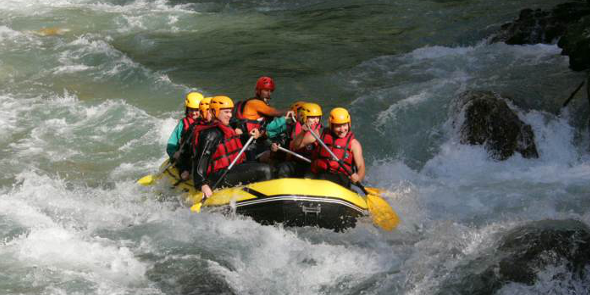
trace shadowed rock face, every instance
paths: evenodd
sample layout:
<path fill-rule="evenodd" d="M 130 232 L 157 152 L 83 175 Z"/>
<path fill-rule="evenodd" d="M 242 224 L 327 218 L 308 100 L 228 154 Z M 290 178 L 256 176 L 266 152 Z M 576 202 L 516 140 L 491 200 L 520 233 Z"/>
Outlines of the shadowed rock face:
<path fill-rule="evenodd" d="M 562 55 L 567 55 L 570 59 L 570 66 L 572 70 L 581 71 L 590 68 L 590 16 L 586 16 L 575 23 L 569 26 L 564 36 L 559 41 L 558 46 L 563 49 L 562 51 Z"/>
<path fill-rule="evenodd" d="M 484 145 L 493 158 L 499 160 L 504 160 L 512 156 L 515 152 L 519 152 L 524 158 L 538 158 L 538 154 L 534 140 L 534 135 L 531 126 L 522 122 L 514 112 L 507 104 L 503 98 L 491 92 L 467 91 L 460 96 L 455 103 L 455 107 L 456 117 L 464 112 L 464 119 L 459 127 L 461 139 L 461 143 L 475 145 Z M 460 120 L 455 120 L 455 125 Z"/>
<path fill-rule="evenodd" d="M 576 1 L 574 2 L 562 3 L 550 10 L 533 9 L 525 9 L 521 11 L 519 17 L 514 21 L 503 25 L 497 35 L 492 38 L 490 42 L 504 42 L 507 44 L 515 45 L 545 43 L 548 44 L 560 40 L 558 44 L 563 50 L 561 54 L 570 56 L 570 66 L 573 70 L 580 71 L 590 68 L 590 34 L 586 33 L 590 30 L 590 1 Z"/>
<path fill-rule="evenodd" d="M 580 278 L 584 276 L 584 267 L 590 263 L 590 229 L 580 221 L 572 220 L 544 220 L 527 224 L 516 228 L 502 235 L 498 243 L 477 258 L 467 262 L 458 267 L 454 271 L 443 283 L 438 294 L 493 294 L 505 285 L 513 282 L 531 285 L 535 282 L 538 272 L 550 265 L 563 265 L 576 276 Z"/>
<path fill-rule="evenodd" d="M 492 38 L 492 42 L 505 42 L 506 44 L 515 45 L 545 43 L 553 43 L 565 33 L 568 26 L 576 22 L 586 15 L 590 15 L 590 7 L 587 3 L 581 2 L 570 2 L 561 4 L 550 10 L 533 9 L 523 9 L 515 21 L 502 25 L 501 30 L 497 35 Z"/>

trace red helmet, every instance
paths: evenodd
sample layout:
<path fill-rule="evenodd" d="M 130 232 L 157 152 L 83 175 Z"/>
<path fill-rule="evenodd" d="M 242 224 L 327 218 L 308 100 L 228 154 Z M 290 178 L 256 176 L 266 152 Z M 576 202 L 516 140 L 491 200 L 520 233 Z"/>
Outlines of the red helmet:
<path fill-rule="evenodd" d="M 274 81 L 269 77 L 264 76 L 259 78 L 256 84 L 256 91 L 265 89 L 267 90 L 274 91 L 275 87 Z"/>

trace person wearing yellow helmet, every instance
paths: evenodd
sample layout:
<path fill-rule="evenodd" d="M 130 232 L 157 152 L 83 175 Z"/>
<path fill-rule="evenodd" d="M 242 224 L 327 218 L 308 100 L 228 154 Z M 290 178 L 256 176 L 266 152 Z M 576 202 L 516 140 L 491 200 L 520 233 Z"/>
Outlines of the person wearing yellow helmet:
<path fill-rule="evenodd" d="M 190 174 L 192 167 L 192 163 L 191 159 L 195 153 L 195 147 L 194 140 L 198 132 L 200 126 L 204 126 L 209 125 L 212 119 L 211 113 L 209 112 L 209 108 L 212 97 L 206 97 L 201 100 L 198 107 L 200 115 L 196 120 L 191 127 L 191 130 L 188 136 L 186 136 L 186 144 L 187 148 L 181 149 L 179 157 L 176 165 L 179 171 L 180 175 L 183 180 L 189 180 Z"/>
<path fill-rule="evenodd" d="M 201 93 L 192 91 L 188 93 L 185 98 L 185 116 L 178 123 L 169 138 L 167 143 L 167 147 L 166 151 L 172 162 L 178 160 L 180 153 L 177 153 L 179 150 L 186 137 L 191 131 L 191 127 L 196 121 L 199 117 L 199 104 L 203 97 Z"/>
<path fill-rule="evenodd" d="M 301 123 L 301 115 L 300 111 L 302 106 L 308 102 L 302 101 L 297 101 L 290 106 L 290 109 L 293 113 L 293 121 L 299 123 Z"/>
<path fill-rule="evenodd" d="M 316 145 L 313 154 L 311 170 L 315 178 L 333 181 L 346 187 L 350 187 L 351 183 L 356 183 L 364 179 L 365 173 L 365 164 L 362 152 L 362 147 L 359 141 L 355 137 L 351 129 L 351 119 L 350 115 L 346 109 L 340 107 L 332 109 L 328 120 L 329 124 L 329 128 L 325 128 L 321 133 L 320 138 L 335 155 L 340 160 L 335 162 L 330 153 L 324 149 L 321 145 Z M 305 135 L 304 142 L 315 142 L 315 138 L 311 139 Z M 343 170 L 339 163 L 340 161 L 347 171 Z M 307 125 L 302 128 L 308 130 Z"/>
<path fill-rule="evenodd" d="M 271 151 L 267 150 L 264 154 L 260 156 L 259 161 L 264 162 L 281 161 L 286 159 L 284 152 L 279 154 L 277 152 L 279 146 L 283 146 L 288 147 L 291 140 L 290 135 L 297 124 L 298 124 L 296 119 L 298 110 L 305 102 L 301 101 L 297 101 L 290 106 L 290 111 L 284 116 L 274 118 L 271 122 L 266 125 L 265 132 L 271 144 L 270 147 Z"/>
<path fill-rule="evenodd" d="M 292 137 L 293 137 L 290 148 L 293 151 L 298 152 L 302 152 L 305 150 L 313 150 L 317 144 L 314 137 L 309 132 L 308 126 L 318 134 L 321 130 L 321 123 L 322 109 L 317 103 L 306 103 L 301 106 L 300 112 L 301 122 L 294 131 Z M 311 155 L 310 153 L 306 153 L 307 157 Z"/>
<path fill-rule="evenodd" d="M 321 108 L 318 104 L 308 102 L 300 105 L 298 109 L 298 116 L 299 120 L 295 124 L 290 133 L 290 141 L 288 146 L 290 150 L 308 159 L 311 159 L 317 144 L 307 128 L 308 125 L 318 134 L 321 130 L 321 118 L 323 114 Z M 277 168 L 277 178 L 292 177 L 303 177 L 305 173 L 310 167 L 309 163 L 296 157 L 288 157 L 289 161 L 279 164 Z"/>
<path fill-rule="evenodd" d="M 201 116 L 201 118 L 204 120 L 202 121 L 210 122 L 212 119 L 211 115 L 208 110 L 209 110 L 210 104 L 212 97 L 207 97 L 203 99 L 202 99 L 200 103 L 199 104 L 199 108 Z"/>
<path fill-rule="evenodd" d="M 233 101 L 228 96 L 216 96 L 211 99 L 209 111 L 213 119 L 211 124 L 197 127 L 194 145 L 195 147 L 195 155 L 193 158 L 193 179 L 195 188 L 199 189 L 204 193 L 205 197 L 210 197 L 212 194 L 211 186 L 217 181 L 237 156 L 242 148 L 242 144 L 240 140 L 240 136 L 234 129 L 230 127 L 230 120 L 232 116 L 232 110 L 234 106 Z M 266 164 L 255 162 L 246 162 L 243 153 L 237 161 L 235 166 L 227 173 L 223 181 L 223 186 L 232 186 L 271 179 L 271 168 Z M 260 135 L 259 130 L 252 130 L 249 134 L 257 139 Z"/>

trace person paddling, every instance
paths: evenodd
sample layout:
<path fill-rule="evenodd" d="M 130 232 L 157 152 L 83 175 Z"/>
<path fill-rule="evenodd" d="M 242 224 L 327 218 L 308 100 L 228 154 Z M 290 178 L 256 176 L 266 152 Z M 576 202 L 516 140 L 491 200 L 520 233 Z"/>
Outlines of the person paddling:
<path fill-rule="evenodd" d="M 185 141 L 183 141 L 183 145 L 186 145 L 186 148 L 182 148 L 182 150 L 179 155 L 176 167 L 177 166 L 180 176 L 182 180 L 189 180 L 190 174 L 192 167 L 192 159 L 195 154 L 197 154 L 196 149 L 196 139 L 198 136 L 198 131 L 200 127 L 206 126 L 210 124 L 212 120 L 211 114 L 209 111 L 209 107 L 212 97 L 206 97 L 201 100 L 199 104 L 199 110 L 200 116 L 196 120 L 193 128 L 192 126 L 192 131 Z"/>
<path fill-rule="evenodd" d="M 214 96 L 211 101 L 209 111 L 213 118 L 212 124 L 197 128 L 198 133 L 196 149 L 197 153 L 193 158 L 193 179 L 195 188 L 200 189 L 203 193 L 206 199 L 212 195 L 212 186 L 224 173 L 232 162 L 238 156 L 239 152 L 242 148 L 242 144 L 237 133 L 229 125 L 234 105 L 232 100 L 226 96 Z M 226 174 L 223 180 L 222 186 L 232 186 L 254 182 L 268 180 L 271 178 L 271 170 L 268 164 L 253 162 L 245 162 L 243 154 L 237 161 L 235 166 Z M 250 135 L 257 139 L 260 135 L 257 129 L 251 131 Z"/>
<path fill-rule="evenodd" d="M 320 145 L 317 145 L 314 150 L 311 171 L 315 179 L 325 179 L 339 184 L 350 189 L 352 183 L 358 183 L 364 179 L 365 173 L 365 164 L 362 152 L 362 147 L 359 141 L 355 137 L 351 129 L 351 118 L 347 110 L 339 107 L 332 110 L 329 117 L 329 128 L 325 128 L 319 137 L 343 164 L 350 174 L 343 170 L 338 161 L 333 160 L 332 155 Z M 311 141 L 306 134 L 303 140 L 307 142 Z M 306 131 L 309 130 L 306 124 L 301 128 Z M 315 137 L 312 141 L 315 142 Z"/>
<path fill-rule="evenodd" d="M 259 161 L 267 163 L 284 162 L 287 158 L 285 153 L 277 153 L 279 145 L 280 146 L 288 147 L 292 138 L 291 136 L 296 124 L 300 127 L 300 125 L 297 113 L 300 108 L 305 102 L 301 101 L 297 101 L 290 106 L 290 109 L 285 116 L 278 117 L 274 118 L 271 122 L 266 125 L 265 132 L 270 143 L 270 150 L 264 152 L 264 154 L 260 155 Z"/>
<path fill-rule="evenodd" d="M 236 106 L 235 113 L 235 127 L 240 128 L 243 132 L 242 140 L 243 144 L 247 140 L 247 136 L 253 129 L 264 130 L 265 125 L 272 120 L 272 118 L 286 115 L 288 111 L 279 110 L 270 106 L 271 95 L 275 88 L 275 84 L 272 78 L 264 76 L 258 79 L 255 88 L 255 96 L 244 101 L 239 102 Z M 249 161 L 254 160 L 258 154 L 264 152 L 268 147 L 262 142 L 258 142 L 249 148 L 248 148 L 246 153 Z"/>
<path fill-rule="evenodd" d="M 196 92 L 191 92 L 186 95 L 185 102 L 185 116 L 178 123 L 169 138 L 166 151 L 172 162 L 178 160 L 180 153 L 177 153 L 183 141 L 191 131 L 191 125 L 200 117 L 199 110 L 199 104 L 203 97 L 202 93 Z"/>
<path fill-rule="evenodd" d="M 289 146 L 290 150 L 308 159 L 312 158 L 314 150 L 316 149 L 318 144 L 307 128 L 308 125 L 318 134 L 321 130 L 321 125 L 322 109 L 317 103 L 303 103 L 299 109 L 300 121 L 296 122 L 291 132 L 291 140 Z M 277 172 L 277 178 L 294 177 L 303 177 L 306 171 L 310 170 L 310 164 L 298 157 L 288 157 L 289 161 L 284 162 L 278 165 Z"/>

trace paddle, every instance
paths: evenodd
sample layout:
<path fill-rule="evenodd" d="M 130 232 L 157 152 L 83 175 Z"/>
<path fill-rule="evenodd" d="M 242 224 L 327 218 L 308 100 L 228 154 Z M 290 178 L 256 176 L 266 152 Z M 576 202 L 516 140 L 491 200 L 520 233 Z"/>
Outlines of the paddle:
<path fill-rule="evenodd" d="M 564 102 L 561 108 L 565 108 L 567 106 L 577 93 L 582 87 L 585 83 L 585 81 L 582 81 L 576 89 L 571 94 L 568 99 Z"/>
<path fill-rule="evenodd" d="M 279 148 L 278 149 L 284 152 L 292 155 L 300 159 L 309 163 L 313 162 L 309 159 L 299 154 L 292 151 L 279 146 Z M 382 192 L 379 188 L 371 187 L 366 187 L 364 188 L 372 194 L 381 194 Z"/>
<path fill-rule="evenodd" d="M 399 218 L 387 202 L 376 194 L 376 191 L 370 192 L 365 188 L 363 184 L 360 182 L 353 183 L 362 190 L 366 197 L 368 209 L 371 214 L 373 222 L 385 230 L 390 231 L 396 227 L 399 222 Z M 344 165 L 341 159 L 338 159 L 336 156 L 310 127 L 306 124 L 311 134 L 321 145 L 325 150 L 329 152 L 333 159 L 338 162 L 341 168 L 346 172 L 349 177 L 352 173 Z"/>
<path fill-rule="evenodd" d="M 169 160 L 169 161 L 167 165 L 163 168 L 159 170 L 157 175 L 154 175 L 150 174 L 143 177 L 138 180 L 137 183 L 144 186 L 148 186 L 153 184 L 157 179 L 161 178 L 163 173 L 169 168 L 175 164 L 176 159 L 174 157 Z M 190 129 L 191 133 L 189 137 L 181 144 L 178 150 L 178 151 L 182 152 L 185 146 L 188 142 L 192 141 L 194 133 L 193 134 L 192 129 Z M 178 185 L 179 183 L 183 181 L 181 178 L 174 186 Z"/>
<path fill-rule="evenodd" d="M 246 143 L 243 147 L 239 152 L 236 158 L 232 161 L 228 167 L 220 177 L 211 188 L 212 192 L 218 186 L 225 177 L 227 174 L 233 167 L 237 161 L 241 156 L 254 139 L 254 138 L 255 137 L 251 136 L 250 137 Z M 190 209 L 192 211 L 196 211 L 198 214 L 201 210 L 201 208 L 207 198 L 206 197 L 203 192 L 203 195 L 199 203 L 193 205 Z"/>
<path fill-rule="evenodd" d="M 173 165 L 174 165 L 174 162 L 169 160 L 168 164 L 166 166 L 159 170 L 157 175 L 154 175 L 150 174 L 143 177 L 138 180 L 137 183 L 144 186 L 148 186 L 153 184 L 156 180 L 160 178 L 165 171 Z"/>
<path fill-rule="evenodd" d="M 278 146 L 278 149 L 284 152 L 294 156 L 300 159 L 309 163 L 311 163 L 311 160 L 301 155 L 290 150 L 284 148 L 280 146 Z"/>

